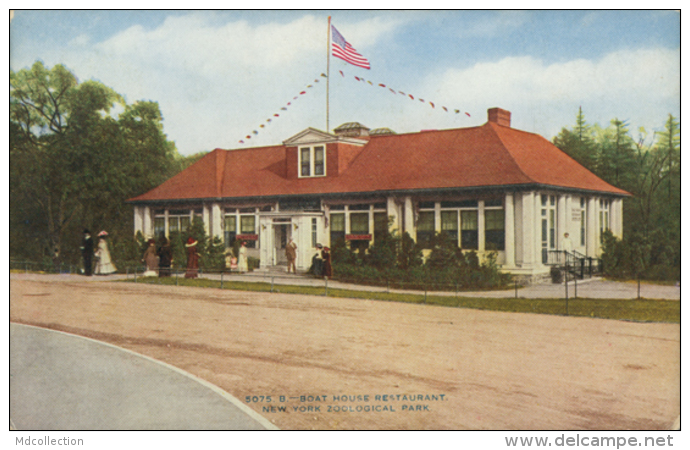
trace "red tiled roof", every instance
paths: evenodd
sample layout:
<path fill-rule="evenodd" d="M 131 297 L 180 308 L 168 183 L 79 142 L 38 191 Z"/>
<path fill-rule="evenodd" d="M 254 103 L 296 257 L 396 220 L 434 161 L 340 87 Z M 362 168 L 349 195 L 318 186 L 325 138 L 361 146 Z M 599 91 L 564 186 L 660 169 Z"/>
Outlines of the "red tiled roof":
<path fill-rule="evenodd" d="M 371 192 L 382 191 L 510 186 L 535 184 L 620 195 L 630 194 L 603 181 L 539 135 L 488 122 L 478 127 L 370 137 L 369 141 L 341 175 L 317 178 L 287 179 L 286 147 L 282 145 L 238 150 L 214 150 L 196 163 L 152 190 L 129 201 L 137 202 L 184 199 L 217 198 Z"/>

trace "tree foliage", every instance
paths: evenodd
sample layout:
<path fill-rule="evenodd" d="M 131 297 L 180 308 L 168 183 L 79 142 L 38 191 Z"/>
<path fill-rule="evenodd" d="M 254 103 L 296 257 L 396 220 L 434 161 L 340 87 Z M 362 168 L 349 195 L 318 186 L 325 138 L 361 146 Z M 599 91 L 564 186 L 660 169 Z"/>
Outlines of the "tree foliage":
<path fill-rule="evenodd" d="M 83 228 L 108 230 L 113 239 L 132 239 L 132 210 L 125 200 L 158 185 L 171 175 L 176 167 L 177 149 L 163 134 L 162 115 L 156 102 L 144 101 L 127 104 L 120 94 L 96 81 L 79 81 L 63 64 L 48 68 L 37 61 L 30 69 L 10 72 L 10 177 L 11 257 L 37 259 L 58 249 L 65 261 L 78 262 L 78 245 Z"/>
<path fill-rule="evenodd" d="M 670 114 L 663 125 L 663 130 L 649 135 L 644 128 L 640 129 L 636 141 L 631 135 L 626 122 L 614 118 L 606 129 L 587 125 L 580 109 L 573 129 L 562 129 L 553 143 L 604 180 L 631 193 L 632 197 L 624 200 L 623 218 L 624 234 L 622 240 L 608 234 L 603 237 L 603 259 L 605 270 L 609 275 L 621 277 L 640 277 L 654 279 L 678 279 L 680 270 L 680 126 L 678 120 Z"/>

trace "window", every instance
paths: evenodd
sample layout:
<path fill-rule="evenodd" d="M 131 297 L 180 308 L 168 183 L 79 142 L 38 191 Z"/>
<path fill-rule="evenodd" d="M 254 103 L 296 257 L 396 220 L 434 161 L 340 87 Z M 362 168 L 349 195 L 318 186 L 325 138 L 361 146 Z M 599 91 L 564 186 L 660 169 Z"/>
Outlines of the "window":
<path fill-rule="evenodd" d="M 225 216 L 224 221 L 224 232 L 225 244 L 226 248 L 233 246 L 236 238 L 237 232 L 236 224 L 237 220 L 236 221 L 236 216 L 232 215 L 233 216 Z"/>
<path fill-rule="evenodd" d="M 240 217 L 240 234 L 256 234 L 255 225 L 255 219 L 256 219 L 254 215 L 248 216 L 250 215 L 244 215 Z M 256 248 L 256 240 L 246 240 L 246 248 Z"/>
<path fill-rule="evenodd" d="M 586 244 L 586 211 L 582 209 L 581 213 L 580 224 L 580 245 L 584 247 Z"/>
<path fill-rule="evenodd" d="M 154 220 L 154 236 L 158 239 L 165 236 L 165 218 L 163 217 L 155 217 Z"/>
<path fill-rule="evenodd" d="M 584 247 L 586 244 L 586 199 L 581 196 L 580 201 L 581 214 L 580 221 L 580 245 Z"/>
<path fill-rule="evenodd" d="M 431 242 L 435 232 L 435 213 L 431 210 L 426 212 L 420 212 L 418 217 L 417 230 L 417 243 L 421 245 L 424 248 L 431 248 Z"/>
<path fill-rule="evenodd" d="M 458 211 L 441 211 L 441 228 L 442 232 L 446 234 L 456 247 L 458 246 Z"/>
<path fill-rule="evenodd" d="M 603 232 L 610 229 L 609 214 L 609 207 L 610 203 L 609 200 L 600 200 L 599 224 L 600 228 L 600 239 L 603 243 Z"/>
<path fill-rule="evenodd" d="M 384 237 L 388 232 L 388 215 L 384 212 L 375 212 L 374 215 L 374 240 Z"/>
<path fill-rule="evenodd" d="M 351 234 L 356 235 L 365 235 L 369 234 L 369 213 L 350 213 L 350 228 Z M 369 244 L 369 240 L 352 240 L 351 243 L 351 248 L 354 250 L 364 249 L 368 248 Z"/>
<path fill-rule="evenodd" d="M 330 214 L 330 246 L 335 246 L 341 240 L 344 244 L 345 236 L 345 213 L 337 213 L 335 214 Z"/>
<path fill-rule="evenodd" d="M 312 242 L 312 248 L 316 248 L 318 236 L 317 238 L 317 220 L 316 218 L 312 218 L 311 222 Z"/>
<path fill-rule="evenodd" d="M 311 176 L 311 165 L 310 148 L 302 148 L 301 151 L 301 176 Z"/>
<path fill-rule="evenodd" d="M 300 177 L 305 177 L 326 176 L 325 146 L 316 146 L 314 147 L 301 147 L 299 153 L 300 159 L 299 163 L 300 171 Z"/>
<path fill-rule="evenodd" d="M 314 147 L 314 176 L 323 176 L 325 173 L 325 162 L 324 147 Z"/>
<path fill-rule="evenodd" d="M 461 248 L 469 250 L 478 250 L 478 211 L 461 211 Z"/>
<path fill-rule="evenodd" d="M 178 232 L 183 233 L 189 228 L 191 223 L 190 210 L 170 210 L 168 213 L 168 235 Z"/>
<path fill-rule="evenodd" d="M 486 250 L 505 250 L 505 230 L 504 210 L 485 210 L 485 246 Z"/>

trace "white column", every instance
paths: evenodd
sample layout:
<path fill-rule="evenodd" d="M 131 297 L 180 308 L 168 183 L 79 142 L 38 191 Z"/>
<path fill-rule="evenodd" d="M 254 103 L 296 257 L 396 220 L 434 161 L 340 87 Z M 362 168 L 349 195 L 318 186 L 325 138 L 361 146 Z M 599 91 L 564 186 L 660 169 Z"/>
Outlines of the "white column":
<path fill-rule="evenodd" d="M 442 224 L 441 223 L 441 217 L 440 202 L 435 202 L 434 213 L 435 233 L 440 233 L 441 231 Z"/>
<path fill-rule="evenodd" d="M 258 229 L 260 248 L 260 267 L 265 268 L 273 264 L 272 258 L 273 234 L 272 220 L 267 216 L 259 218 L 259 231 Z"/>
<path fill-rule="evenodd" d="M 410 196 L 404 198 L 404 228 L 403 232 L 408 232 L 412 239 L 416 241 L 415 222 L 415 216 L 413 204 Z"/>
<path fill-rule="evenodd" d="M 349 205 L 346 205 L 344 211 L 345 232 L 346 236 L 350 234 L 351 234 L 350 220 L 349 211 Z"/>
<path fill-rule="evenodd" d="M 143 229 L 142 234 L 146 237 L 153 237 L 154 233 L 153 227 L 152 212 L 151 208 L 148 206 L 143 207 L 143 223 L 142 225 Z"/>
<path fill-rule="evenodd" d="M 400 222 L 400 213 L 399 208 L 396 202 L 394 197 L 387 197 L 387 216 L 392 216 L 393 218 L 390 231 L 392 233 L 397 230 L 400 234 L 401 230 L 402 230 Z"/>
<path fill-rule="evenodd" d="M 534 222 L 532 246 L 532 250 L 534 254 L 534 260 L 537 265 L 542 265 L 542 237 L 541 233 L 542 229 L 541 202 L 541 194 L 537 191 L 534 196 Z"/>
<path fill-rule="evenodd" d="M 597 256 L 599 245 L 599 231 L 597 226 L 598 222 L 598 210 L 597 205 L 598 199 L 591 197 L 587 200 L 586 209 L 586 218 L 587 222 L 586 227 L 586 255 L 592 257 Z"/>
<path fill-rule="evenodd" d="M 165 219 L 164 228 L 164 233 L 167 238 L 169 238 L 170 237 L 169 232 L 169 210 L 166 208 L 164 212 L 164 221 Z"/>
<path fill-rule="evenodd" d="M 143 216 L 144 206 L 134 206 L 133 211 L 134 217 L 133 215 L 134 223 L 134 232 L 135 236 L 139 231 L 145 236 L 143 224 Z"/>
<path fill-rule="evenodd" d="M 211 236 L 211 223 L 210 225 L 211 220 L 210 207 L 206 204 L 205 203 L 202 207 L 202 218 L 204 225 L 204 229 L 207 236 Z"/>
<path fill-rule="evenodd" d="M 623 203 L 623 199 L 614 199 L 611 203 L 611 213 L 613 218 L 614 218 L 613 222 L 612 231 L 615 236 L 622 239 L 623 233 L 623 209 L 622 211 Z"/>
<path fill-rule="evenodd" d="M 505 220 L 504 230 L 505 236 L 505 261 L 504 268 L 511 268 L 515 267 L 515 234 L 514 197 L 513 193 L 506 193 L 505 198 L 504 220 Z"/>
<path fill-rule="evenodd" d="M 522 215 L 521 219 L 522 223 L 522 252 L 523 266 L 530 267 L 535 264 L 535 253 L 534 249 L 535 245 L 535 205 L 534 192 L 526 192 L 522 194 Z"/>
<path fill-rule="evenodd" d="M 569 226 L 567 208 L 568 203 L 569 195 L 559 195 L 557 199 L 557 209 L 556 213 L 557 217 L 555 244 L 556 244 L 556 249 L 563 250 L 559 247 L 561 247 L 561 242 L 566 232 L 570 233 Z"/>
<path fill-rule="evenodd" d="M 478 203 L 478 252 L 481 253 L 485 251 L 485 223 L 484 210 L 485 204 L 484 200 L 479 200 Z"/>
<path fill-rule="evenodd" d="M 217 203 L 213 203 L 211 206 L 211 226 L 210 237 L 218 237 L 222 239 L 222 222 L 221 224 L 222 217 L 220 205 Z"/>

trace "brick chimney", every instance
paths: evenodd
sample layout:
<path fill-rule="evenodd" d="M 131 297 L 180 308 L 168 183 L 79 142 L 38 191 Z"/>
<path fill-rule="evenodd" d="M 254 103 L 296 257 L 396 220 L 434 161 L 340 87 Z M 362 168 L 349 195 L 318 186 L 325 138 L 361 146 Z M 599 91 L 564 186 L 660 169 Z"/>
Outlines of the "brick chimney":
<path fill-rule="evenodd" d="M 500 108 L 496 108 L 492 108 L 488 109 L 488 121 L 495 123 L 502 126 L 510 127 L 511 123 L 511 112 Z"/>

